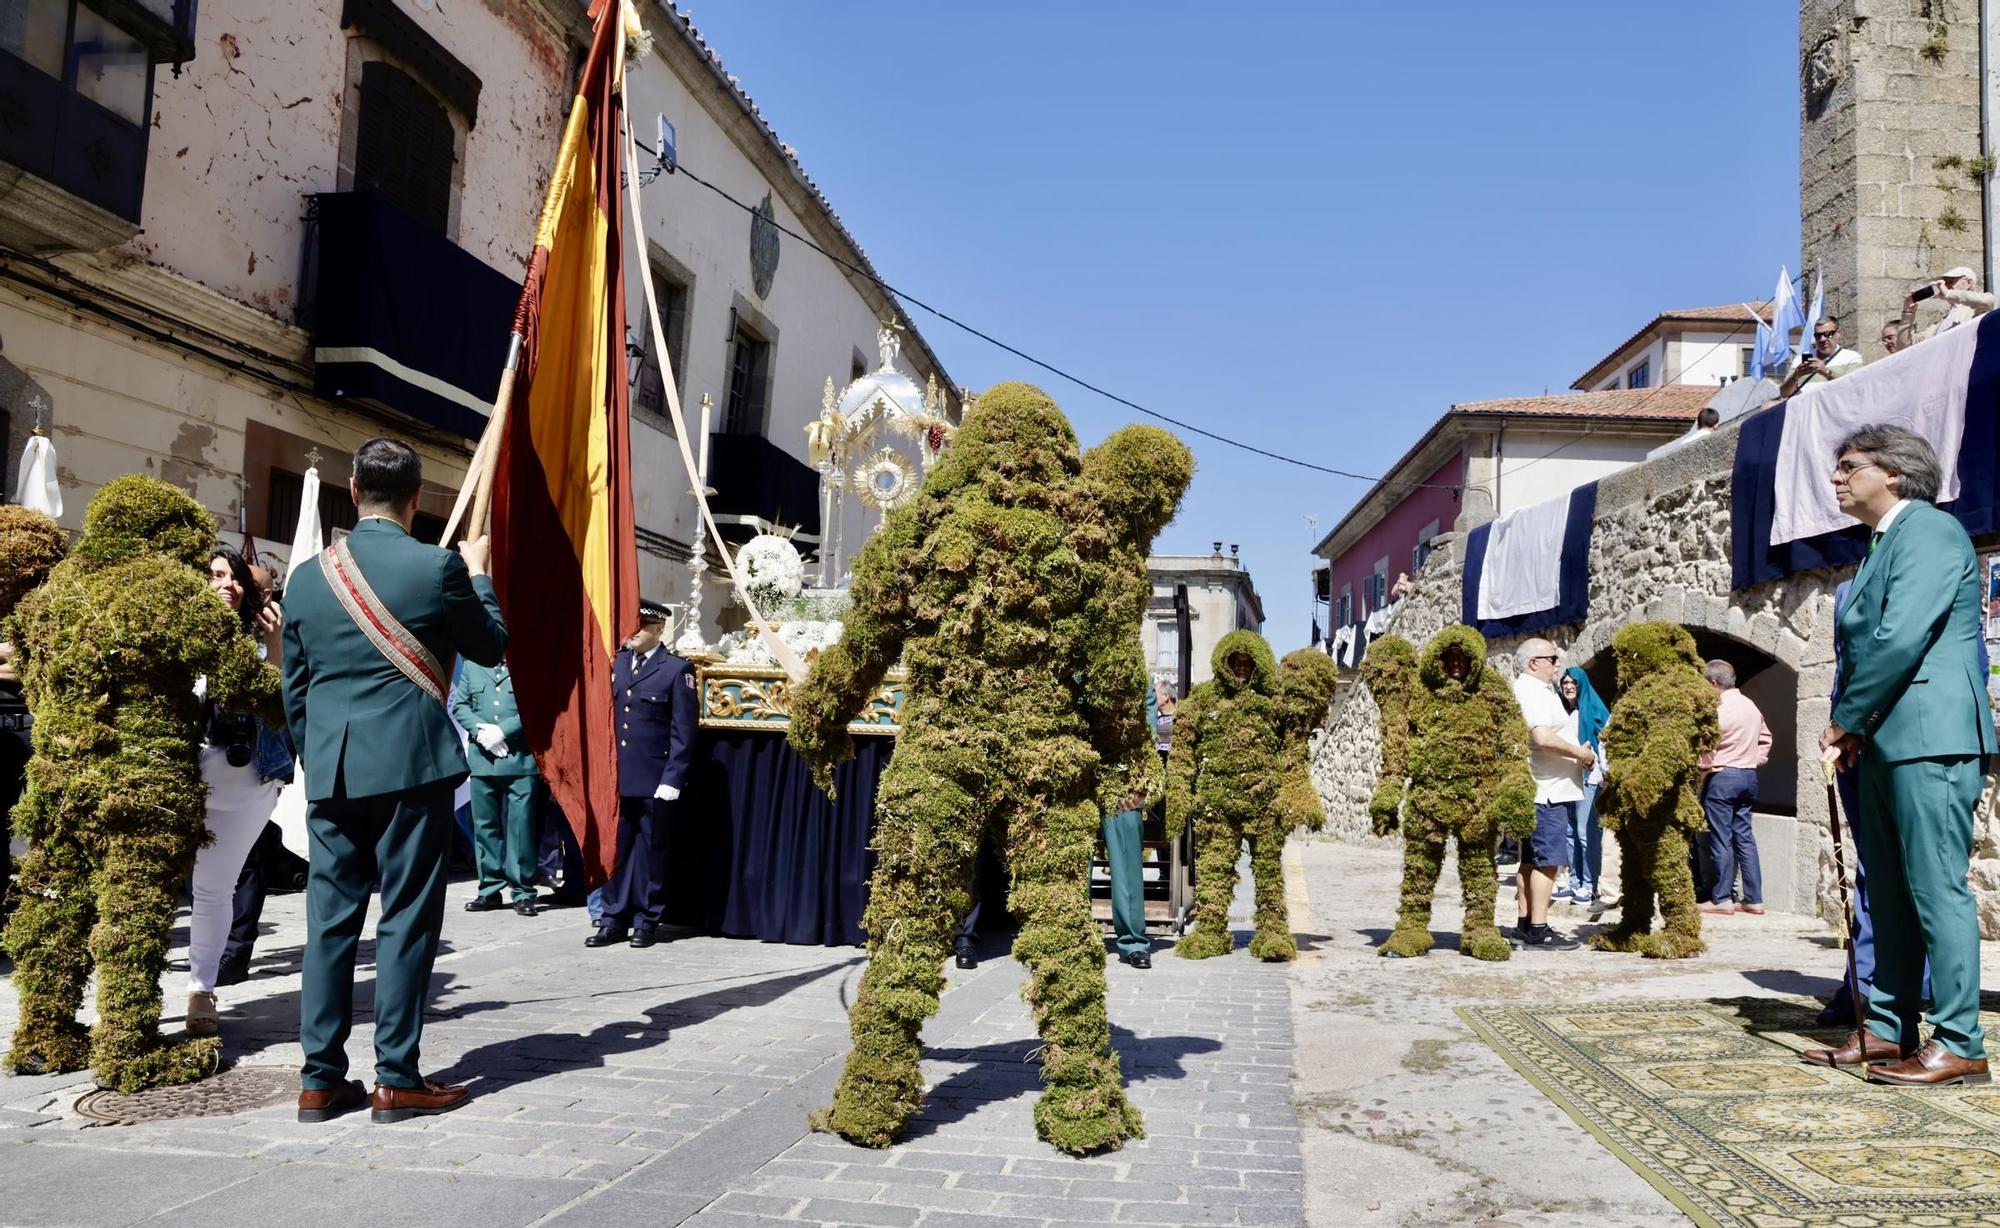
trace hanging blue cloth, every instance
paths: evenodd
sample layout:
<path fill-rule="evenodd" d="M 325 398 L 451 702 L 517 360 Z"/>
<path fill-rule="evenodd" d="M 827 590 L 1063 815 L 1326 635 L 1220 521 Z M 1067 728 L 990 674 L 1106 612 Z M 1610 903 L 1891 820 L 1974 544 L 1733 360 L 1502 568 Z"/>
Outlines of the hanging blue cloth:
<path fill-rule="evenodd" d="M 1564 672 L 1578 683 L 1578 744 L 1596 749 L 1601 731 L 1608 722 L 1610 715 L 1609 709 L 1594 688 L 1585 670 L 1579 666 L 1571 666 Z"/>

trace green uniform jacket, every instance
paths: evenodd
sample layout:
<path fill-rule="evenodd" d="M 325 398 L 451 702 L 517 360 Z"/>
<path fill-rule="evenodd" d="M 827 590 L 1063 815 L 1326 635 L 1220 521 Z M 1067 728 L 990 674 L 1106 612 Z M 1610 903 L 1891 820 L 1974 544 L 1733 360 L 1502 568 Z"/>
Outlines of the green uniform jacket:
<path fill-rule="evenodd" d="M 1843 728 L 1869 738 L 1883 762 L 1994 753 L 1996 732 L 1978 657 L 1982 605 L 1979 568 L 1968 537 L 1956 519 L 1928 503 L 1912 501 L 1904 505 L 1857 572 L 1836 629 L 1842 643 L 1839 699 L 1831 718 Z"/>
<path fill-rule="evenodd" d="M 314 559 L 290 576 L 285 595 L 284 669 L 286 717 L 305 772 L 308 801 L 373 797 L 443 781 L 455 784 L 468 773 L 459 737 L 444 707 L 400 673 L 352 621 Z M 508 636 L 490 579 L 472 578 L 458 553 L 416 541 L 391 520 L 363 519 L 348 539 L 355 563 L 383 605 L 450 670 L 454 653 L 486 666 L 501 662 Z"/>
<path fill-rule="evenodd" d="M 505 664 L 489 667 L 466 661 L 460 670 L 451 714 L 470 739 L 465 751 L 472 776 L 538 776 L 537 762 L 525 745 L 522 725 L 509 669 Z M 480 724 L 498 725 L 511 753 L 502 759 L 494 757 L 479 745 L 474 734 Z"/>

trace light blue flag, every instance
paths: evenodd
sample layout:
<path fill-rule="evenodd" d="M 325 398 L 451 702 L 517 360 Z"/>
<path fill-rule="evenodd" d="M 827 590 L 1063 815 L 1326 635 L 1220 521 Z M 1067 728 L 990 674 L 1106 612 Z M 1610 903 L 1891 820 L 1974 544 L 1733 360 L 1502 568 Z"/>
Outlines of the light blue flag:
<path fill-rule="evenodd" d="M 1816 271 L 1813 292 L 1804 319 L 1804 329 L 1799 348 L 1802 355 L 1815 352 L 1813 336 L 1814 330 L 1824 314 L 1823 271 Z"/>
<path fill-rule="evenodd" d="M 1766 323 L 1759 319 L 1756 326 L 1756 337 L 1752 352 L 1749 378 L 1754 382 L 1764 379 L 1765 369 L 1765 356 L 1770 346 L 1772 331 Z"/>
<path fill-rule="evenodd" d="M 1782 266 L 1774 294 L 1770 335 L 1762 351 L 1766 371 L 1775 371 L 1788 365 L 1791 352 L 1790 339 L 1793 331 L 1806 326 L 1804 311 L 1793 288 L 1788 269 Z"/>

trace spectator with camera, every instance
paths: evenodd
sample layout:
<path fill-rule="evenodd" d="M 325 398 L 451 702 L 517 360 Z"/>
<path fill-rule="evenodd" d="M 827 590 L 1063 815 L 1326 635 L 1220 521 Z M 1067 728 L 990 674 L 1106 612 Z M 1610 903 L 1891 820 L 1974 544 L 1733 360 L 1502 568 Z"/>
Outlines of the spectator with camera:
<path fill-rule="evenodd" d="M 1939 279 L 1916 289 L 1905 297 L 1902 314 L 1898 323 L 1898 350 L 1932 338 L 1950 329 L 1970 322 L 1979 316 L 1993 310 L 1996 302 L 1994 294 L 1979 291 L 1977 275 L 1968 266 L 1959 266 L 1949 270 Z M 1921 330 L 1914 328 L 1919 304 L 1928 300 L 1947 305 L 1946 315 Z"/>
<path fill-rule="evenodd" d="M 1840 324 L 1837 318 L 1829 315 L 1814 321 L 1811 352 L 1802 354 L 1779 387 L 1779 397 L 1790 397 L 1803 388 L 1818 382 L 1830 381 L 1861 367 L 1865 361 L 1859 353 L 1842 345 Z"/>
<path fill-rule="evenodd" d="M 205 822 L 211 841 L 199 851 L 193 873 L 186 1030 L 193 1036 L 215 1035 L 219 1028 L 215 991 L 224 947 L 233 921 L 235 889 L 246 858 L 275 810 L 283 774 L 291 772 L 290 754 L 283 746 L 273 748 L 261 723 L 251 714 L 211 707 L 200 762 L 206 790 Z M 209 586 L 237 615 L 243 632 L 260 640 L 260 655 L 275 665 L 281 661 L 283 612 L 278 602 L 267 600 L 249 562 L 235 550 L 219 545 L 210 552 Z"/>

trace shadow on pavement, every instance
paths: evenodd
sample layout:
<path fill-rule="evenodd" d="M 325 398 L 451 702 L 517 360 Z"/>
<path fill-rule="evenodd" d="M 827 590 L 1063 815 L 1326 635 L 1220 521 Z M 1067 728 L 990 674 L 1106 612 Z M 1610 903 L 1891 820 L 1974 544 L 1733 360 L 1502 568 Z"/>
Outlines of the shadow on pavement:
<path fill-rule="evenodd" d="M 474 1093 L 530 1083 L 542 1077 L 607 1066 L 615 1056 L 656 1047 L 667 1042 L 672 1027 L 696 1025 L 736 1009 L 767 1005 L 808 984 L 861 962 L 865 957 L 857 955 L 845 961 L 727 986 L 710 992 L 645 1008 L 640 1017 L 602 1024 L 585 1033 L 541 1033 L 499 1041 L 467 1051 L 449 1067 L 430 1077 L 445 1082 L 479 1079 Z M 506 1008 L 514 1003 L 482 1002 L 453 1006 L 451 1016 Z"/>
<path fill-rule="evenodd" d="M 1039 1055 L 1044 1043 L 1037 1038 L 961 1050 L 941 1049 L 925 1054 L 931 1060 L 973 1063 L 927 1091 L 924 1106 L 900 1142 L 934 1135 L 941 1127 L 966 1119 L 985 1105 L 1040 1091 L 1041 1084 Z M 1217 1052 L 1222 1044 L 1216 1038 L 1188 1036 L 1139 1036 L 1115 1023 L 1111 1028 L 1113 1048 L 1118 1052 L 1126 1084 L 1155 1079 L 1177 1080 L 1187 1076 L 1182 1061 L 1188 1056 Z"/>

